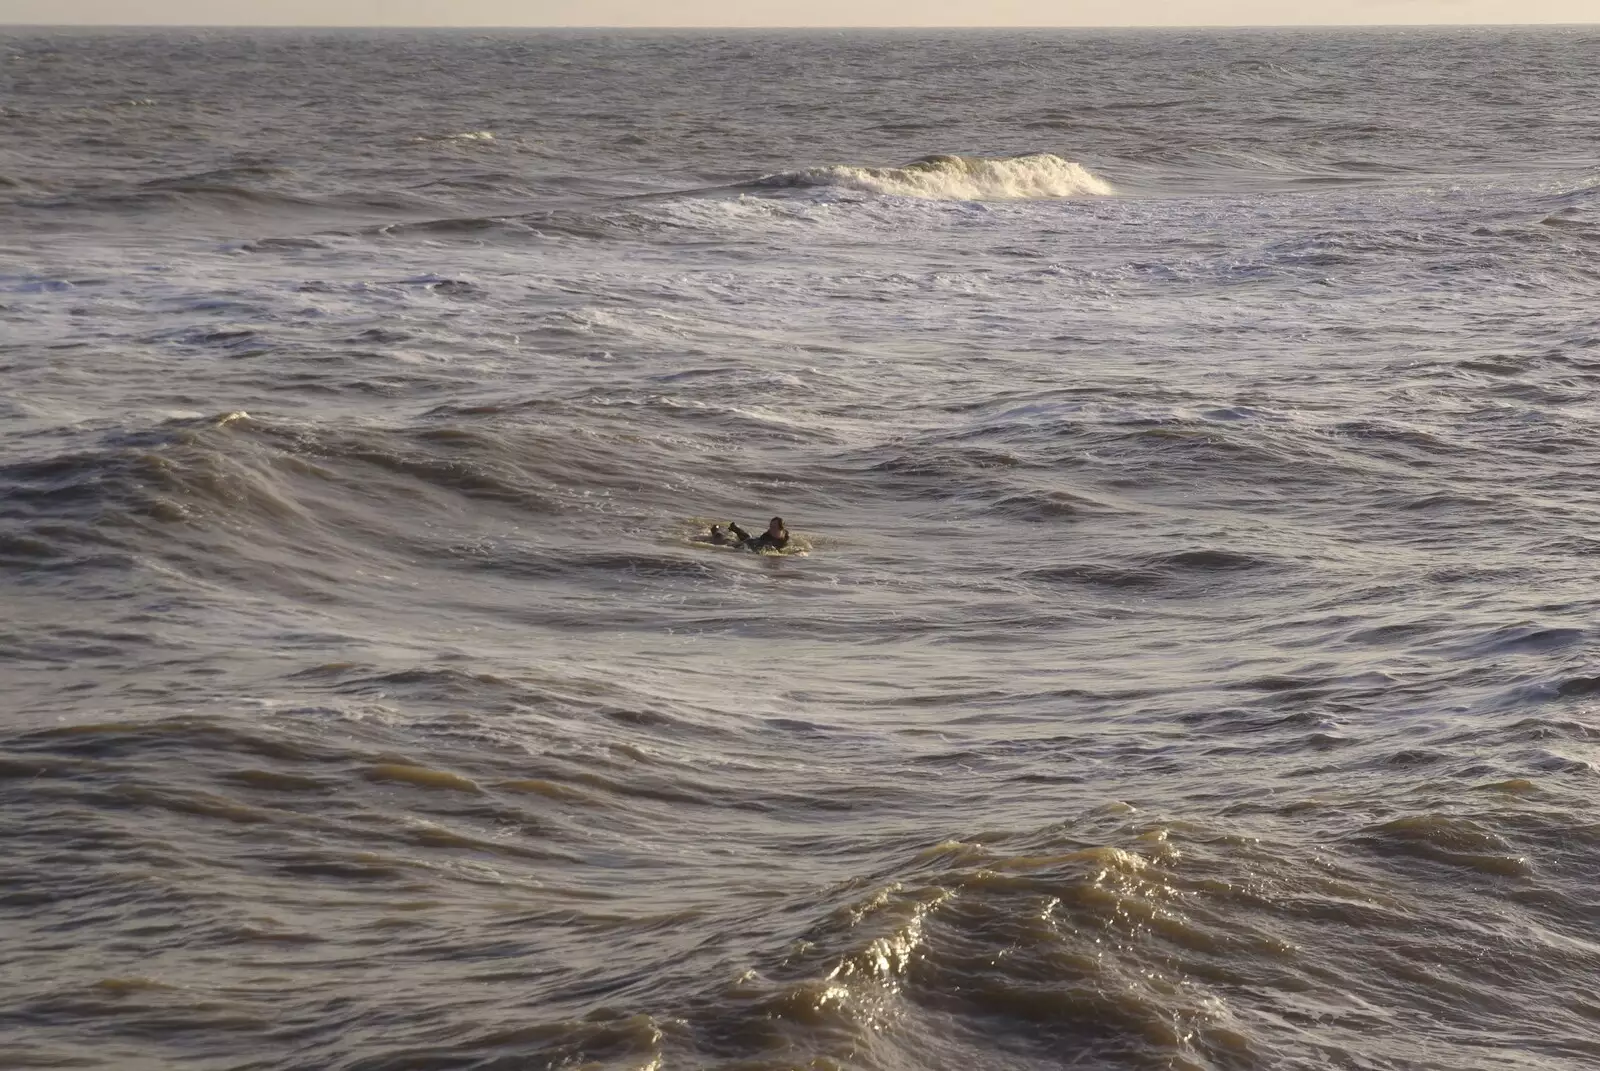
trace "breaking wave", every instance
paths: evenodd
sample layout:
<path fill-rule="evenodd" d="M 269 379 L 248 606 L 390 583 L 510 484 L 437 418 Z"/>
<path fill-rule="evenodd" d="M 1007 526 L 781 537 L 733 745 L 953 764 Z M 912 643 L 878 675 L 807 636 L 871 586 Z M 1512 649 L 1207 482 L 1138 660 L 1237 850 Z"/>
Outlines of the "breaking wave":
<path fill-rule="evenodd" d="M 1087 195 L 1102 196 L 1114 194 L 1113 187 L 1079 164 L 1046 152 L 1012 157 L 930 155 L 898 168 L 871 168 L 835 165 L 774 174 L 755 181 L 757 187 L 836 187 L 886 195 L 944 200 L 1010 200 L 1062 198 Z"/>
<path fill-rule="evenodd" d="M 442 134 L 420 135 L 411 140 L 416 143 L 435 142 L 491 142 L 496 140 L 495 135 L 492 131 L 483 130 Z"/>

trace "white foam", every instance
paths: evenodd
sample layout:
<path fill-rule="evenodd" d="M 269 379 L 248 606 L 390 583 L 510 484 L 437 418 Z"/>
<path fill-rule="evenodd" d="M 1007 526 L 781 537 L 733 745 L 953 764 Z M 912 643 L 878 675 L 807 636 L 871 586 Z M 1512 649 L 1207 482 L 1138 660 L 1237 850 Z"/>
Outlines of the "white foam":
<path fill-rule="evenodd" d="M 495 136 L 492 131 L 484 130 L 445 134 L 418 136 L 411 138 L 414 143 L 441 142 L 491 142 L 495 140 Z"/>
<path fill-rule="evenodd" d="M 865 168 L 841 165 L 809 169 L 770 177 L 763 184 L 833 186 L 887 195 L 944 200 L 994 200 L 1049 199 L 1088 195 L 1103 196 L 1114 194 L 1114 188 L 1079 164 L 1048 153 L 1003 158 L 952 156 L 931 156 L 899 168 Z"/>

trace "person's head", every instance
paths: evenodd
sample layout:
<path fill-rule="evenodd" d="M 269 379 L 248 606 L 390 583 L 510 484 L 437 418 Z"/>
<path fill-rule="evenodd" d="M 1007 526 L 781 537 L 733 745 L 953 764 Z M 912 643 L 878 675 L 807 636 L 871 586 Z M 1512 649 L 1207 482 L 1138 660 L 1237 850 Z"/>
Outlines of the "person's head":
<path fill-rule="evenodd" d="M 767 531 L 769 535 L 778 536 L 785 532 L 785 528 L 784 523 L 781 517 L 773 517 L 769 522 Z"/>

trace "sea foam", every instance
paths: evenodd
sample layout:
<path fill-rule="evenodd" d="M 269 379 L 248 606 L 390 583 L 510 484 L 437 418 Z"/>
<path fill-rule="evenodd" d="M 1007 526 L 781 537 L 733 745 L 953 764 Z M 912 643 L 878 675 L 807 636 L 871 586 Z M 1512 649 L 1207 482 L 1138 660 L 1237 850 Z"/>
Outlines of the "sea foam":
<path fill-rule="evenodd" d="M 772 175 L 757 181 L 760 186 L 832 186 L 887 195 L 945 200 L 1008 200 L 1061 198 L 1086 195 L 1107 196 L 1116 191 L 1080 164 L 1046 152 L 1013 157 L 987 157 L 944 155 L 928 156 L 899 168 L 870 168 L 834 165 Z"/>

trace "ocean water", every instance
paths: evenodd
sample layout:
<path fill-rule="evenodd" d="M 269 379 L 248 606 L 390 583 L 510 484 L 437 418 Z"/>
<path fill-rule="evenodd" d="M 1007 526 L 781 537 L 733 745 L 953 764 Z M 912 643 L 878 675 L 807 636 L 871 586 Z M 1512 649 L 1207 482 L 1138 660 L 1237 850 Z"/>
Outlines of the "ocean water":
<path fill-rule="evenodd" d="M 1600 555 L 1600 30 L 1354 32 L 406 33 L 5 31 L 0 37 L 0 1066 L 254 1071 L 1296 1069 L 1575 1071 L 1600 1065 L 1600 663 L 1594 655 Z M 797 534 L 792 553 L 759 555 L 697 543 L 707 524 L 776 515 Z"/>

